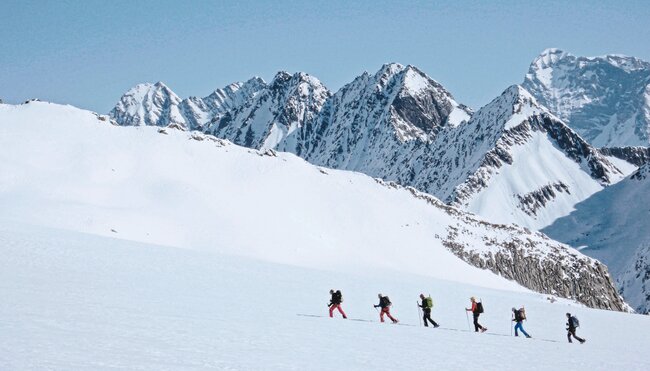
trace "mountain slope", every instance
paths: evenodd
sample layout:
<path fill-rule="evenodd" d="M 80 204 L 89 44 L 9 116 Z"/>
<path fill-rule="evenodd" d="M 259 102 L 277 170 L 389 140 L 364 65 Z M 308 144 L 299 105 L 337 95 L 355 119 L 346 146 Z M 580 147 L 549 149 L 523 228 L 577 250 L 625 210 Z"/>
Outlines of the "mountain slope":
<path fill-rule="evenodd" d="M 95 114 L 70 107 L 35 102 L 19 106 L 0 105 L 1 136 L 0 179 L 0 202 L 4 205 L 2 219 L 138 241 L 251 257 L 261 260 L 321 269 L 340 269 L 357 272 L 382 269 L 498 288 L 521 289 L 518 285 L 492 273 L 498 273 L 534 290 L 578 300 L 590 306 L 622 310 L 625 306 L 618 296 L 604 266 L 541 234 L 513 226 L 493 225 L 444 204 L 430 196 L 377 181 L 362 174 L 320 169 L 292 155 L 253 151 L 207 135 L 153 127 L 122 127 L 110 125 Z M 477 269 L 467 262 L 488 270 Z M 519 266 L 518 261 L 530 262 Z"/>
<path fill-rule="evenodd" d="M 600 147 L 648 146 L 650 142 L 650 63 L 633 57 L 614 55 L 599 57 L 577 57 L 557 49 L 547 49 L 531 63 L 529 70 L 522 85 L 534 95 L 540 103 L 568 124 L 591 144 Z"/>
<path fill-rule="evenodd" d="M 523 88 L 515 85 L 509 88 L 500 96 L 478 111 L 469 122 L 439 136 L 434 144 L 432 159 L 428 167 L 432 169 L 430 177 L 433 181 L 428 188 L 434 195 L 494 222 L 513 223 L 536 229 L 552 223 L 557 217 L 568 214 L 576 203 L 599 191 L 605 186 L 615 183 L 633 170 L 634 166 L 618 159 L 604 156 L 543 107 Z"/>
<path fill-rule="evenodd" d="M 517 223 L 526 227 L 538 229 L 569 213 L 575 204 L 631 173 L 636 167 L 627 160 L 637 163 L 645 154 L 635 150 L 612 150 L 610 157 L 598 151 L 540 104 L 521 86 L 513 86 L 471 117 L 472 111 L 457 102 L 447 90 L 415 67 L 392 64 L 385 64 L 375 75 L 364 73 L 332 95 L 316 78 L 303 74 L 279 73 L 270 85 L 261 89 L 248 101 L 225 113 L 215 116 L 203 130 L 241 145 L 262 150 L 275 149 L 294 153 L 312 163 L 338 169 L 353 170 L 418 189 L 498 223 Z"/>
<path fill-rule="evenodd" d="M 639 312 L 646 313 L 650 310 L 650 267 L 649 263 L 650 229 L 648 201 L 650 193 L 650 165 L 646 164 L 633 174 L 616 185 L 607 188 L 577 205 L 575 211 L 543 230 L 557 239 L 578 248 L 584 253 L 603 261 L 609 268 L 616 280 L 620 290 L 628 302 Z"/>

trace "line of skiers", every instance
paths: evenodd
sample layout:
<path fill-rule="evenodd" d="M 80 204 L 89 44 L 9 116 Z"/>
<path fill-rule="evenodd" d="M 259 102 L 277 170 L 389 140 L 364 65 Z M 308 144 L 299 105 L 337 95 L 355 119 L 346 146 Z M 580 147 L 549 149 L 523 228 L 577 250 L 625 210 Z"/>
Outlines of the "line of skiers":
<path fill-rule="evenodd" d="M 433 307 L 433 301 L 431 296 L 419 295 L 421 302 L 417 302 L 417 306 L 422 310 L 422 317 L 425 328 L 431 323 L 435 329 L 441 326 L 431 318 L 431 311 Z M 484 332 L 489 330 L 478 322 L 480 314 L 484 312 L 482 301 L 477 301 L 475 297 L 470 297 L 471 304 L 470 308 L 465 308 L 467 312 L 472 312 L 475 332 Z M 515 322 L 514 331 L 514 336 L 518 337 L 520 331 L 527 339 L 532 337 L 523 329 L 523 322 L 526 318 L 525 308 L 518 308 L 512 307 L 512 321 Z M 392 304 L 389 298 L 379 293 L 378 295 L 379 303 L 373 307 L 382 309 L 379 312 L 380 322 L 384 322 L 384 316 L 386 316 L 395 324 L 400 321 L 391 315 L 390 310 Z M 329 316 L 333 318 L 335 309 L 339 311 L 345 320 L 347 317 L 341 306 L 343 300 L 341 290 L 330 290 L 331 299 L 328 305 L 329 309 Z M 579 326 L 579 322 L 577 318 L 566 312 L 567 320 L 567 336 L 569 343 L 572 343 L 572 337 L 579 341 L 582 345 L 586 340 L 576 335 L 576 330 Z"/>

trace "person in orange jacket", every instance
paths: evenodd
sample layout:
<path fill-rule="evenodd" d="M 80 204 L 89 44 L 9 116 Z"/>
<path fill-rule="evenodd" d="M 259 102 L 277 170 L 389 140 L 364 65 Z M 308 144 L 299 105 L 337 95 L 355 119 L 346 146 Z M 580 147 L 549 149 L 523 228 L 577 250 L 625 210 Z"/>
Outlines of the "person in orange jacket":
<path fill-rule="evenodd" d="M 471 302 L 471 308 L 466 308 L 466 311 L 471 311 L 473 315 L 473 323 L 475 328 L 475 332 L 479 331 L 484 332 L 488 329 L 484 327 L 478 323 L 479 315 L 483 312 L 482 307 L 482 303 L 478 303 L 477 304 L 475 296 L 470 298 Z"/>

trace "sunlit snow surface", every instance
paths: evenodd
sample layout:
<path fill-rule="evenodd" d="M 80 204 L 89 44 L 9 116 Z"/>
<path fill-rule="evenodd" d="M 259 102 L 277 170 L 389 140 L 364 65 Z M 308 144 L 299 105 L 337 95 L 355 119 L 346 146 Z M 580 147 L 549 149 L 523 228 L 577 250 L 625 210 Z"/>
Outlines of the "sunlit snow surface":
<path fill-rule="evenodd" d="M 484 369 L 649 369 L 650 360 L 645 354 L 649 317 L 589 309 L 563 300 L 554 303 L 511 282 L 463 263 L 441 246 L 435 235 L 458 220 L 405 191 L 386 187 L 363 175 L 318 168 L 288 154 L 266 155 L 203 136 L 168 129 L 165 135 L 153 127 L 115 127 L 86 111 L 38 102 L 20 106 L 0 105 L 0 298 L 0 370 L 200 369 L 273 370 L 352 369 Z M 351 318 L 376 320 L 376 293 L 390 295 L 394 313 L 406 326 L 302 316 L 296 314 L 326 314 L 329 288 L 342 289 L 345 309 Z M 487 309 L 481 320 L 490 332 L 480 335 L 465 331 L 468 326 L 465 310 L 470 295 L 481 297 Z M 415 301 L 421 292 L 434 296 L 433 317 L 447 329 L 419 329 Z M 510 307 L 526 305 L 529 320 L 524 327 L 535 339 L 510 338 Z M 579 316 L 586 345 L 566 344 L 564 325 L 567 310 Z"/>

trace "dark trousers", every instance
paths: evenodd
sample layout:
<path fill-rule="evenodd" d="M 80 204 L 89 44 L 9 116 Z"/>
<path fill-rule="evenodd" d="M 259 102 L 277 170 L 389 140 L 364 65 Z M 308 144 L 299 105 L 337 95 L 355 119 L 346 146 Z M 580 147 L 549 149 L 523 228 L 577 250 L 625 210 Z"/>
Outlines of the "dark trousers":
<path fill-rule="evenodd" d="M 438 325 L 431 317 L 431 308 L 423 308 L 423 318 L 424 326 L 427 327 L 428 327 L 428 322 L 430 322 L 434 327 L 438 327 Z"/>
<path fill-rule="evenodd" d="M 569 328 L 568 331 L 567 336 L 569 344 L 570 343 L 572 343 L 572 339 L 571 338 L 572 336 L 581 343 L 585 341 L 584 339 L 579 337 L 575 334 L 576 328 Z"/>
<path fill-rule="evenodd" d="M 473 323 L 475 328 L 475 332 L 478 332 L 480 328 L 482 331 L 483 327 L 478 322 L 478 318 L 479 320 L 480 313 L 473 313 Z"/>

